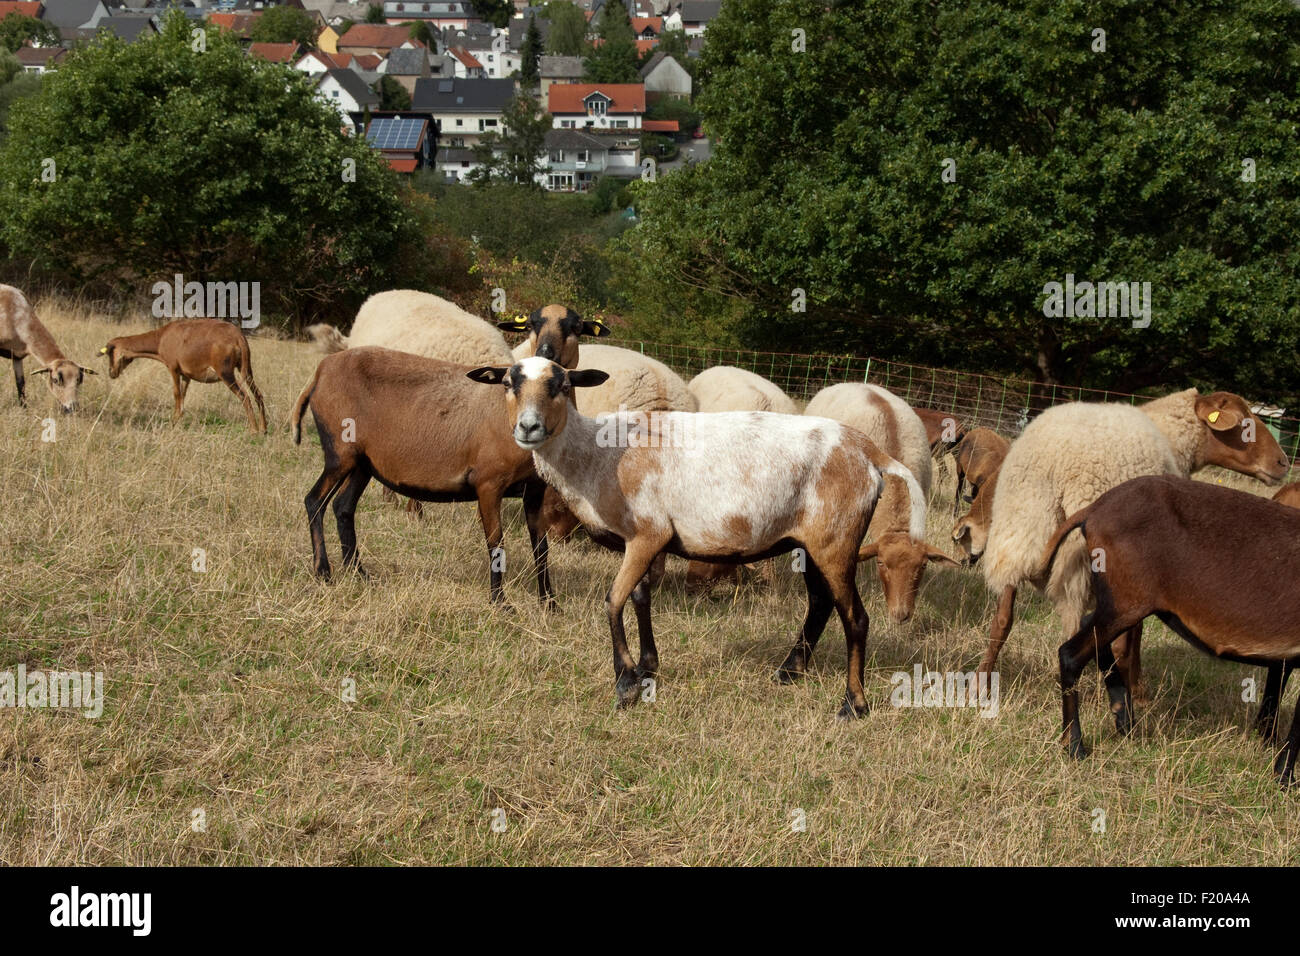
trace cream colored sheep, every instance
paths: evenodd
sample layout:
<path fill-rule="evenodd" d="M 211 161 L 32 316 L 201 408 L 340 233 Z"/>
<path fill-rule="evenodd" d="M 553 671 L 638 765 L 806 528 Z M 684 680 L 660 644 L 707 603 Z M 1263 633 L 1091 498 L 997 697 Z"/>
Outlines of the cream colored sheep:
<path fill-rule="evenodd" d="M 437 296 L 413 290 L 391 290 L 372 295 L 361 306 L 349 335 L 345 337 L 335 327 L 325 324 L 313 325 L 307 330 L 326 353 L 364 346 L 385 347 L 457 364 L 472 366 L 512 364 L 513 358 L 501 332 L 490 323 Z"/>
<path fill-rule="evenodd" d="M 991 670 L 1011 626 L 1016 588 L 1027 581 L 1044 590 L 1059 614 L 1067 640 L 1077 631 L 1090 598 L 1089 558 L 1078 532 L 1063 543 L 1046 582 L 1039 579 L 1043 549 L 1063 520 L 1126 480 L 1147 475 L 1171 474 L 1187 477 L 1211 463 L 1276 484 L 1285 474 L 1289 463 L 1284 453 L 1240 397 L 1223 391 L 1204 396 L 1189 388 L 1137 407 L 1122 404 L 1072 403 L 1053 407 L 1037 417 L 1013 443 L 999 473 L 982 567 L 988 587 L 1001 596 L 981 670 Z M 1137 666 L 1134 660 L 1128 686 L 1137 685 Z"/>
<path fill-rule="evenodd" d="M 737 411 L 767 411 L 788 414 L 798 414 L 796 404 L 776 385 L 767 379 L 748 370 L 727 366 L 713 366 L 694 377 L 687 386 L 698 402 L 700 412 Z"/>
<path fill-rule="evenodd" d="M 805 415 L 834 419 L 861 431 L 888 455 L 899 461 L 913 473 L 928 499 L 932 475 L 930 447 L 924 423 L 908 404 L 882 387 L 864 383 L 842 383 L 824 389 L 816 394 L 805 409 Z M 908 535 L 911 517 L 908 490 L 901 481 L 890 477 L 886 482 L 882 497 L 868 530 L 869 546 L 862 553 L 864 560 L 877 556 L 879 574 L 886 593 L 891 595 L 890 613 L 895 621 L 904 622 L 912 615 L 924 568 L 930 560 L 956 566 L 956 561 Z"/>
<path fill-rule="evenodd" d="M 661 362 L 641 353 L 619 347 L 597 344 L 582 345 L 578 369 L 597 369 L 607 372 L 610 378 L 602 385 L 577 391 L 575 395 L 578 410 L 587 417 L 623 409 L 630 411 L 699 411 L 698 402 L 681 377 Z"/>

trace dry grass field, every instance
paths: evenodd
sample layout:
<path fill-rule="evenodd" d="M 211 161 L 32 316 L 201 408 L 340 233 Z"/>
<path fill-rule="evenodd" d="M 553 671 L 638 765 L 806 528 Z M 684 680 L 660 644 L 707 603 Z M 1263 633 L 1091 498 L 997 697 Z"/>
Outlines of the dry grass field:
<path fill-rule="evenodd" d="M 537 612 L 519 503 L 507 505 L 510 612 L 487 609 L 486 552 L 473 505 L 427 506 L 423 522 L 382 501 L 373 483 L 358 507 L 357 527 L 369 582 L 344 574 L 328 585 L 313 579 L 302 498 L 321 468 L 314 428 L 296 448 L 284 428 L 289 409 L 319 357 L 307 344 L 254 337 L 254 366 L 273 424 L 268 437 L 250 436 L 238 401 L 221 386 L 192 386 L 181 424 L 170 426 L 170 378 L 160 365 L 139 361 L 114 383 L 102 372 L 84 385 L 79 413 L 57 419 L 57 441 L 41 441 L 53 402 L 29 368 L 30 409 L 18 408 L 7 367 L 1 371 L 0 668 L 103 671 L 106 701 L 99 719 L 61 710 L 0 710 L 0 864 L 1293 864 L 1300 855 L 1300 797 L 1275 788 L 1270 754 L 1249 729 L 1255 707 L 1242 703 L 1242 679 L 1264 672 L 1208 659 L 1152 622 L 1142 657 L 1151 697 L 1130 740 L 1115 737 L 1094 668 L 1083 683 L 1084 730 L 1094 755 L 1072 764 L 1058 747 L 1057 624 L 1040 596 L 1028 599 L 1001 659 L 1000 713 L 986 720 L 974 709 L 894 709 L 888 702 L 893 671 L 972 669 L 978 661 L 993 603 L 977 571 L 930 572 L 913 622 L 901 628 L 888 622 L 873 569 L 859 572 L 872 621 L 866 685 L 873 712 L 849 726 L 833 723 L 843 690 L 844 642 L 833 618 L 805 681 L 785 688 L 770 681 L 801 620 L 805 591 L 788 558 L 778 560 L 775 581 L 691 597 L 683 589 L 684 563 L 673 560 L 655 602 L 661 669 L 656 701 L 616 713 L 603 597 L 618 558 L 578 540 L 552 550 L 561 613 Z M 36 307 L 67 353 L 86 364 L 109 336 L 147 328 L 146 317 L 120 327 L 77 306 L 46 301 Z M 930 540 L 947 544 L 952 477 L 937 489 Z M 339 548 L 330 515 L 326 535 L 336 568 Z M 205 550 L 207 572 L 191 570 L 194 548 Z"/>

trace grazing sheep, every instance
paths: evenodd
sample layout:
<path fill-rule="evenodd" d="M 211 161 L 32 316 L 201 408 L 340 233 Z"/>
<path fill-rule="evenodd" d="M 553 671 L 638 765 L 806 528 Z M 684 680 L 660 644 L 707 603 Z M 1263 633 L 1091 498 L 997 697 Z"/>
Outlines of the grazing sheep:
<path fill-rule="evenodd" d="M 958 515 L 964 484 L 970 483 L 971 493 L 967 500 L 973 502 L 976 498 L 982 485 L 999 470 L 1012 443 L 988 428 L 975 428 L 966 434 L 952 449 L 956 467 L 956 488 L 953 513 L 954 517 Z"/>
<path fill-rule="evenodd" d="M 965 428 L 953 413 L 914 407 L 913 410 L 923 423 L 926 429 L 927 441 L 931 449 L 932 457 L 939 458 L 963 439 L 967 433 Z"/>
<path fill-rule="evenodd" d="M 701 372 L 688 383 L 687 388 L 696 397 L 699 412 L 739 411 L 764 411 L 788 414 L 799 414 L 796 405 L 779 387 L 767 379 L 748 370 L 727 366 L 715 366 Z"/>
<path fill-rule="evenodd" d="M 1040 578 L 1042 549 L 1065 517 L 1091 503 L 1111 488 L 1135 476 L 1167 474 L 1185 477 L 1213 464 L 1275 483 L 1287 473 L 1288 458 L 1240 397 L 1223 391 L 1203 396 L 1190 388 L 1136 407 L 1119 404 L 1071 403 L 1050 408 L 1032 421 L 1011 447 L 999 473 L 997 493 L 993 500 L 984 565 L 986 584 L 999 597 L 987 648 L 979 670 L 990 673 L 1012 625 L 1016 589 L 1027 580 L 1046 591 L 1061 620 L 1065 637 L 1076 633 L 1090 596 L 1088 554 L 1079 535 L 1064 543 L 1047 580 Z M 1136 626 L 1120 648 L 1120 666 L 1126 670 L 1128 686 L 1140 688 L 1140 629 Z"/>
<path fill-rule="evenodd" d="M 700 373 L 688 383 L 687 388 L 696 397 L 700 412 L 743 411 L 763 411 L 787 414 L 799 414 L 796 405 L 778 386 L 763 377 L 744 369 L 726 366 L 714 366 Z M 686 578 L 687 587 L 692 590 L 706 590 L 722 580 L 739 581 L 742 570 L 742 565 L 694 561 L 688 563 Z M 764 565 L 765 569 L 770 573 L 770 565 Z"/>
<path fill-rule="evenodd" d="M 35 374 L 48 374 L 48 387 L 66 414 L 75 411 L 78 389 L 86 374 L 97 374 L 93 369 L 80 365 L 66 357 L 44 325 L 39 321 L 24 295 L 15 287 L 0 284 L 0 358 L 11 358 L 19 404 L 25 407 L 26 403 L 23 359 L 31 353 L 42 366 Z"/>
<path fill-rule="evenodd" d="M 805 409 L 805 415 L 833 419 L 861 431 L 886 454 L 902 463 L 915 477 L 928 499 L 931 480 L 931 457 L 924 425 L 908 404 L 881 386 L 862 383 L 842 383 L 825 388 L 816 394 Z M 901 481 L 887 481 L 868 534 L 873 543 L 863 550 L 864 560 L 878 557 L 878 574 L 888 596 L 891 619 L 901 623 L 907 621 L 913 612 L 922 576 L 927 563 L 933 560 L 956 567 L 954 560 L 942 552 L 926 545 L 923 537 L 909 536 L 910 514 L 908 490 Z"/>
<path fill-rule="evenodd" d="M 116 379 L 127 365 L 137 358 L 146 358 L 161 362 L 169 371 L 173 379 L 174 403 L 173 423 L 181 417 L 183 401 L 191 380 L 206 383 L 223 382 L 241 400 L 252 432 L 264 434 L 268 427 L 262 396 L 253 378 L 249 345 L 242 331 L 232 323 L 217 319 L 192 319 L 172 322 L 149 332 L 112 338 L 99 352 L 109 358 L 109 377 Z M 256 401 L 261 420 L 259 425 L 248 396 L 235 377 L 236 371 Z"/>
<path fill-rule="evenodd" d="M 599 543 L 623 553 L 622 565 L 605 597 L 613 646 L 618 706 L 629 706 L 640 696 L 642 679 L 656 674 L 658 661 L 650 619 L 650 570 L 662 551 L 707 560 L 748 561 L 803 548 L 807 562 L 808 613 L 798 639 L 778 674 L 786 681 L 801 675 L 833 607 L 839 612 L 848 647 L 845 702 L 838 716 L 846 720 L 868 709 L 862 685 L 868 620 L 855 584 L 859 550 L 887 474 L 905 481 L 912 498 L 910 534 L 919 539 L 925 530 L 925 497 L 914 475 L 857 431 L 830 420 L 759 412 L 618 414 L 598 419 L 585 417 L 571 405 L 572 388 L 597 388 L 609 377 L 600 370 L 567 370 L 545 359 L 531 356 L 508 368 L 486 367 L 468 372 L 470 378 L 504 391 L 514 442 L 532 452 L 538 475 L 557 490 Z M 621 613 L 630 596 L 636 609 L 641 653 L 639 665 L 628 650 Z M 636 442 L 610 441 L 610 436 L 635 432 Z"/>
<path fill-rule="evenodd" d="M 1058 650 L 1063 709 L 1063 734 L 1074 757 L 1086 756 L 1079 719 L 1077 681 L 1085 664 L 1095 659 L 1104 676 L 1117 728 L 1127 734 L 1132 722 L 1130 687 L 1109 646 L 1152 614 L 1193 645 L 1224 660 L 1269 666 L 1271 676 L 1300 661 L 1300 608 L 1295 599 L 1294 581 L 1300 576 L 1300 514 L 1295 509 L 1235 490 L 1164 474 L 1125 481 L 1064 521 L 1047 543 L 1042 561 L 1045 574 L 1066 537 L 1078 528 L 1088 553 L 1102 556 L 1089 570 L 1097 607 Z M 1284 786 L 1291 783 L 1300 739 L 1300 709 L 1296 710 L 1287 741 L 1275 760 L 1275 774 Z"/>
<path fill-rule="evenodd" d="M 981 486 L 967 514 L 958 519 L 954 526 L 952 534 L 953 539 L 964 552 L 963 565 L 969 567 L 977 564 L 986 547 L 988 534 L 1000 468 L 984 478 Z"/>
<path fill-rule="evenodd" d="M 316 573 L 327 580 L 331 572 L 322 529 L 323 508 L 332 500 L 345 565 L 361 570 L 358 562 L 354 518 L 356 503 L 372 477 L 396 492 L 422 501 L 476 501 L 489 552 L 491 601 L 504 604 L 501 502 L 506 495 L 521 493 L 534 556 L 540 602 L 550 606 L 554 601 L 547 567 L 547 541 L 539 519 L 544 486 L 536 475 L 531 454 L 511 441 L 505 394 L 480 389 L 466 379 L 466 367 L 384 348 L 360 347 L 325 356 L 294 406 L 291 419 L 293 441 L 301 442 L 301 416 L 309 406 L 320 436 L 325 463 L 323 472 L 305 498 Z"/>
<path fill-rule="evenodd" d="M 363 346 L 385 347 L 471 367 L 484 364 L 510 361 L 510 351 L 500 331 L 484 320 L 463 310 L 455 304 L 432 294 L 411 290 L 390 290 L 370 296 L 361 306 L 348 336 L 344 337 L 335 327 L 324 324 L 313 325 L 307 329 L 323 350 L 330 353 Z"/>

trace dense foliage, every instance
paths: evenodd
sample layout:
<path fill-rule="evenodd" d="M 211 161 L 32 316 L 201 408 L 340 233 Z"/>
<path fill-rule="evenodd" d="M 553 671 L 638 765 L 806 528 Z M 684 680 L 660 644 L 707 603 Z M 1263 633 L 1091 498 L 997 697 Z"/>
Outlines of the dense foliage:
<path fill-rule="evenodd" d="M 1300 394 L 1300 292 L 1294 224 L 1300 217 L 1300 10 L 1276 0 L 1213 0 L 1188 6 L 1117 0 L 962 0 L 870 0 L 829 6 L 819 0 L 727 0 L 710 29 L 701 67 L 707 81 L 699 102 L 715 147 L 713 160 L 640 187 L 640 224 L 617 251 L 616 278 L 628 310 L 664 321 L 666 336 L 718 335 L 765 347 L 852 351 L 1130 389 L 1157 383 L 1215 385 L 1288 401 Z M 1121 318 L 1049 318 L 1044 314 L 1045 286 L 1071 275 L 1082 281 L 1151 282 L 1153 309 L 1147 329 Z M 794 310 L 800 288 L 807 297 L 806 313 Z"/>

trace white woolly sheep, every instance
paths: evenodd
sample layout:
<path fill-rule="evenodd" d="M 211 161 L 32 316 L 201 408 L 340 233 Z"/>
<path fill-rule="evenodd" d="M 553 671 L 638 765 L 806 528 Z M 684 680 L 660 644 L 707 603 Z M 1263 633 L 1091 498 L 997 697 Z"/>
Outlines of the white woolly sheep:
<path fill-rule="evenodd" d="M 326 353 L 364 346 L 380 346 L 462 365 L 473 366 L 511 362 L 511 353 L 500 331 L 488 322 L 437 296 L 414 290 L 390 290 L 370 296 L 361 306 L 348 336 L 343 336 L 335 327 L 324 324 L 313 325 L 307 330 Z"/>
<path fill-rule="evenodd" d="M 862 683 L 868 620 L 856 587 L 856 564 L 886 473 L 906 482 L 912 501 L 910 532 L 920 539 L 925 526 L 925 498 L 914 476 L 859 432 L 831 420 L 759 412 L 622 414 L 602 419 L 585 418 L 569 402 L 574 388 L 599 387 L 608 377 L 600 370 L 567 370 L 545 359 L 531 356 L 509 368 L 485 367 L 468 372 L 469 378 L 504 389 L 513 438 L 519 447 L 531 450 L 538 475 L 561 494 L 599 543 L 623 553 L 622 564 L 605 598 L 613 646 L 617 704 L 627 707 L 640 697 L 642 680 L 657 672 L 658 658 L 651 627 L 649 570 L 662 552 L 709 560 L 748 561 L 803 548 L 807 561 L 808 613 L 797 641 L 778 674 L 791 680 L 803 672 L 833 606 L 840 614 L 848 645 L 845 701 L 839 716 L 846 720 L 868 709 Z M 630 596 L 636 609 L 641 654 L 639 663 L 630 655 L 623 627 L 623 609 Z M 634 430 L 642 437 L 633 443 L 604 441 L 610 431 L 631 434 Z"/>
<path fill-rule="evenodd" d="M 715 366 L 701 372 L 688 383 L 687 388 L 697 398 L 699 412 L 739 411 L 764 411 L 788 414 L 799 414 L 796 405 L 777 385 L 762 376 L 741 368 L 726 366 Z"/>
<path fill-rule="evenodd" d="M 1075 533 L 1062 544 L 1046 583 L 1041 578 L 1044 547 L 1065 518 L 1097 500 L 1104 492 L 1132 478 L 1165 474 L 1186 477 L 1209 465 L 1218 465 L 1275 484 L 1285 475 L 1289 464 L 1286 455 L 1240 397 L 1223 391 L 1204 396 L 1189 388 L 1137 407 L 1121 404 L 1071 403 L 1048 409 L 1031 422 L 1012 446 L 999 471 L 983 564 L 987 586 L 1000 597 L 980 671 L 991 672 L 1012 624 L 1016 588 L 1027 581 L 1044 590 L 1056 608 L 1067 640 L 1077 631 L 1091 595 L 1088 555 L 1081 537 Z M 1119 664 L 1131 689 L 1140 686 L 1139 627 L 1117 645 Z"/>
<path fill-rule="evenodd" d="M 909 469 L 928 498 L 931 479 L 930 448 L 924 423 L 904 401 L 880 386 L 863 383 L 841 383 L 824 389 L 816 394 L 805 409 L 805 415 L 830 418 L 858 429 L 889 455 Z M 956 562 L 945 554 L 908 535 L 910 513 L 907 489 L 897 480 L 887 482 L 868 534 L 872 543 L 864 552 L 864 559 L 877 556 L 879 577 L 889 598 L 889 613 L 896 622 L 905 622 L 912 614 L 925 566 L 930 560 L 956 566 Z"/>

